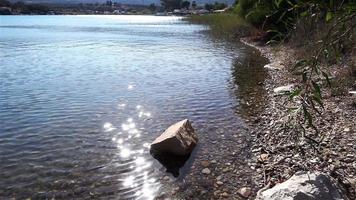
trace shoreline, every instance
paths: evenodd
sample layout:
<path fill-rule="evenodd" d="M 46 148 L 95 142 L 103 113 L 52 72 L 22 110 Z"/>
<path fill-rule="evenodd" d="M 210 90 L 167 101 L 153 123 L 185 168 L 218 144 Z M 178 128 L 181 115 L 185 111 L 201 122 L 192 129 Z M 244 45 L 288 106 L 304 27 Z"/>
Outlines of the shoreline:
<path fill-rule="evenodd" d="M 258 50 L 261 54 L 269 60 L 269 67 L 266 68 L 268 76 L 263 84 L 268 94 L 264 108 L 264 112 L 259 116 L 252 116 L 248 123 L 252 139 L 252 157 L 249 163 L 250 167 L 255 171 L 253 179 L 260 189 L 260 192 L 277 184 L 285 181 L 298 171 L 309 171 L 322 172 L 333 178 L 341 187 L 339 188 L 346 199 L 351 199 L 355 197 L 356 189 L 356 150 L 353 145 L 356 144 L 355 124 L 356 115 L 355 108 L 352 104 L 352 97 L 346 95 L 340 96 L 336 96 L 326 95 L 325 102 L 325 110 L 322 117 L 327 120 L 317 122 L 325 138 L 320 145 L 319 150 L 319 154 L 311 151 L 306 153 L 306 155 L 300 155 L 295 149 L 291 149 L 292 143 L 287 141 L 283 144 L 279 141 L 273 141 L 274 134 L 279 134 L 278 126 L 287 112 L 283 103 L 287 101 L 287 96 L 276 95 L 273 89 L 285 85 L 298 83 L 297 77 L 293 75 L 287 66 L 297 60 L 295 54 L 297 50 L 292 48 L 285 44 L 277 46 L 262 46 L 248 38 L 240 38 L 241 42 Z M 272 152 L 270 146 L 277 147 Z"/>

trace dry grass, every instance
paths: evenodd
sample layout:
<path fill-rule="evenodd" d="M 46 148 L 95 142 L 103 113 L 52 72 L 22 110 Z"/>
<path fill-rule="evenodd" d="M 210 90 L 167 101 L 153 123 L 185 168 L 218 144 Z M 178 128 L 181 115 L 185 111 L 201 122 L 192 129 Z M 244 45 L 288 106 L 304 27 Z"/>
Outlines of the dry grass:
<path fill-rule="evenodd" d="M 193 23 L 206 25 L 210 27 L 212 34 L 231 38 L 237 38 L 249 36 L 257 33 L 258 32 L 255 28 L 251 26 L 242 18 L 236 14 L 230 13 L 221 13 L 219 14 L 196 15 L 192 15 L 186 18 L 186 20 Z"/>

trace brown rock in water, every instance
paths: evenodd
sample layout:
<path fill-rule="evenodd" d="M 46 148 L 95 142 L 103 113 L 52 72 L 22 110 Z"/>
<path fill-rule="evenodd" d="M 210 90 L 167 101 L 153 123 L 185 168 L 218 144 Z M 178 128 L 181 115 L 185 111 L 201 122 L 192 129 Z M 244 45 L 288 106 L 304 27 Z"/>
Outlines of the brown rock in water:
<path fill-rule="evenodd" d="M 188 119 L 185 119 L 175 124 L 170 126 L 167 130 L 154 140 L 151 146 L 151 151 L 157 154 L 168 154 L 166 153 L 177 155 L 187 155 L 191 153 L 196 145 L 198 141 L 197 135 L 196 134 Z"/>

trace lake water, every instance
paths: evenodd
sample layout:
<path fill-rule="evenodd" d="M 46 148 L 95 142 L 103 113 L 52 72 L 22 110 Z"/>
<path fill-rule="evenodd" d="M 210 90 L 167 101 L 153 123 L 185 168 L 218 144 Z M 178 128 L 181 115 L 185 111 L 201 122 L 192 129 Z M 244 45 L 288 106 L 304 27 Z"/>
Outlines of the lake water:
<path fill-rule="evenodd" d="M 43 199 L 55 197 L 60 199 L 85 198 L 124 199 L 151 199 L 165 189 L 160 178 L 166 175 L 165 168 L 149 155 L 149 144 L 170 125 L 185 118 L 190 119 L 200 138 L 199 145 L 191 162 L 202 153 L 204 148 L 223 134 L 224 138 L 232 140 L 236 130 L 244 126 L 242 100 L 246 84 L 239 83 L 240 68 L 236 68 L 236 63 L 244 63 L 251 50 L 241 45 L 228 45 L 223 41 L 215 40 L 206 33 L 206 28 L 199 25 L 192 25 L 176 17 L 134 16 L 0 16 L 0 198 L 5 199 L 13 197 L 20 199 L 28 198 Z M 243 82 L 253 85 L 262 80 L 254 77 Z M 189 173 L 189 164 L 180 176 Z"/>

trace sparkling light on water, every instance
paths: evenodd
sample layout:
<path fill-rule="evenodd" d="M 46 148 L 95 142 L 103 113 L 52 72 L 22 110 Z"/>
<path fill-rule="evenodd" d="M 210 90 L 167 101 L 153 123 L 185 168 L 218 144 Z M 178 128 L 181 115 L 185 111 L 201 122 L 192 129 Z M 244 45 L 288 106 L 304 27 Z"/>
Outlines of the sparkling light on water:
<path fill-rule="evenodd" d="M 104 122 L 103 128 L 105 132 L 109 132 L 112 131 L 116 129 L 111 123 L 107 122 L 105 124 Z"/>
<path fill-rule="evenodd" d="M 122 104 L 118 104 L 118 108 L 121 109 L 125 108 L 126 106 L 126 104 L 124 103 L 120 103 Z"/>
<path fill-rule="evenodd" d="M 112 140 L 117 146 L 118 150 L 118 154 L 123 160 L 129 159 L 133 159 L 133 161 L 129 168 L 132 169 L 131 174 L 125 178 L 122 183 L 122 186 L 126 188 L 133 188 L 140 187 L 140 189 L 135 193 L 135 197 L 141 199 L 154 199 L 155 195 L 160 187 L 156 183 L 157 180 L 149 176 L 149 172 L 151 171 L 152 163 L 145 158 L 147 151 L 150 147 L 150 143 L 146 142 L 143 142 L 142 147 L 138 149 L 131 145 L 138 142 L 136 141 L 141 139 L 142 132 L 143 128 L 137 128 L 138 125 L 132 117 L 128 117 L 121 125 L 122 132 L 118 132 L 112 136 Z M 151 113 L 144 110 L 142 105 L 138 105 L 135 107 L 138 114 L 139 119 L 151 117 Z M 110 123 L 104 123 L 104 130 L 113 130 L 115 127 Z M 119 108 L 131 108 L 125 104 L 119 104 Z M 143 177 L 140 181 L 136 181 L 137 177 Z M 133 89 L 133 86 L 128 88 Z"/>
<path fill-rule="evenodd" d="M 134 89 L 134 85 L 130 84 L 129 84 L 127 88 L 129 90 L 133 90 Z"/>
<path fill-rule="evenodd" d="M 128 187 L 132 187 L 134 183 L 134 176 L 130 176 L 126 178 L 125 179 L 123 183 L 123 186 Z"/>
<path fill-rule="evenodd" d="M 123 158 L 128 158 L 132 153 L 132 151 L 126 148 L 122 148 L 120 152 L 120 156 Z"/>

